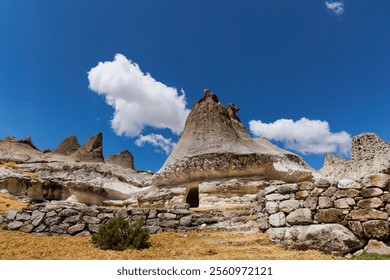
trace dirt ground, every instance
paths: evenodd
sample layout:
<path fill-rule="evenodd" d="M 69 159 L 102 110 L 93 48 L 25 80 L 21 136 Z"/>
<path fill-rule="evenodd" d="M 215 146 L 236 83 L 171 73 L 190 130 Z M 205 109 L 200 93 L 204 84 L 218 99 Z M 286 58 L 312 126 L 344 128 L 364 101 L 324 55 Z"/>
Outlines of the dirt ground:
<path fill-rule="evenodd" d="M 21 232 L 0 229 L 0 259 L 5 260 L 124 260 L 132 259 L 141 260 L 186 260 L 197 259 L 206 260 L 210 259 L 227 260 L 233 260 L 238 259 L 247 260 L 334 260 L 342 258 L 324 254 L 312 250 L 304 251 L 288 250 L 269 242 L 266 234 L 262 233 L 247 235 L 238 232 L 228 231 L 205 231 L 182 233 L 162 233 L 151 235 L 150 242 L 151 246 L 147 249 L 118 251 L 104 250 L 95 247 L 91 241 L 91 237 L 51 236 L 38 236 Z M 26 205 L 10 197 L 0 194 L 0 213 L 12 209 L 18 209 Z"/>

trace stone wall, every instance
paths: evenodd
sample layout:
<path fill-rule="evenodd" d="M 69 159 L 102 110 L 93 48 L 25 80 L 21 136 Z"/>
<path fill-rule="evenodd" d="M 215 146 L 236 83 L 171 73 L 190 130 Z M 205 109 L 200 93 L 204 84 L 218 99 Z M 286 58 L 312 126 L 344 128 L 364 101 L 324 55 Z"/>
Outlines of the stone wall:
<path fill-rule="evenodd" d="M 260 188 L 252 203 L 238 207 L 223 207 L 205 210 L 194 208 L 189 209 L 189 204 L 182 204 L 168 208 L 139 208 L 129 209 L 125 208 L 115 209 L 62 202 L 53 202 L 45 204 L 39 204 L 17 211 L 8 211 L 0 219 L 0 223 L 9 229 L 42 234 L 90 235 L 97 232 L 99 224 L 103 223 L 110 218 L 121 215 L 131 222 L 141 217 L 145 219 L 145 226 L 152 233 L 168 231 L 176 231 L 183 232 L 201 228 L 224 229 L 234 229 L 253 232 L 260 231 L 267 232 L 271 240 L 284 246 L 302 249 L 315 249 L 334 254 L 344 254 L 359 249 L 371 239 L 390 241 L 389 215 L 390 211 L 390 176 L 382 173 L 368 175 L 358 182 L 348 179 L 331 182 L 322 178 L 314 182 L 288 183 L 280 181 L 273 181 L 256 184 L 255 188 Z"/>
<path fill-rule="evenodd" d="M 262 212 L 265 228 L 262 229 L 318 224 L 340 224 L 351 230 L 356 237 L 364 239 L 370 239 L 372 238 L 384 240 L 388 239 L 390 234 L 389 225 L 390 202 L 389 183 L 390 176 L 385 174 L 373 174 L 364 178 L 360 183 L 349 179 L 343 179 L 332 183 L 324 179 L 317 180 L 315 183 L 307 182 L 295 184 L 288 184 L 270 185 L 263 190 L 263 195 L 260 196 L 259 203 L 263 208 Z"/>
<path fill-rule="evenodd" d="M 152 233 L 174 231 L 184 232 L 199 228 L 210 227 L 216 229 L 229 229 L 252 230 L 256 227 L 257 216 L 253 207 L 243 207 L 239 210 L 235 209 L 231 210 L 227 209 L 197 210 L 189 211 L 189 204 L 184 204 L 168 209 L 159 208 L 147 209 L 139 209 L 141 208 L 129 209 L 123 208 L 115 209 L 62 202 L 53 202 L 45 204 L 38 204 L 19 210 L 10 210 L 0 217 L 0 223 L 5 228 L 11 230 L 19 230 L 24 232 L 45 235 L 66 235 L 87 236 L 97 232 L 99 225 L 114 217 L 122 216 L 131 223 L 140 218 L 145 219 L 145 227 Z"/>
<path fill-rule="evenodd" d="M 390 143 L 384 141 L 377 135 L 373 133 L 363 133 L 352 138 L 352 151 L 351 158 L 347 160 L 338 156 L 330 154 L 326 155 L 323 168 L 320 171 L 323 175 L 329 178 L 340 179 L 344 178 L 355 179 L 370 173 L 381 172 L 389 173 L 390 155 Z"/>

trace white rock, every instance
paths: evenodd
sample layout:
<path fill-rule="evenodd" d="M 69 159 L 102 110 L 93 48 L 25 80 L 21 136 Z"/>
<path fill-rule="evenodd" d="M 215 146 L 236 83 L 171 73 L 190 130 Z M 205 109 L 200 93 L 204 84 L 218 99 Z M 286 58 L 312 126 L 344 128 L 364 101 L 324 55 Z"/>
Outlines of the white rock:
<path fill-rule="evenodd" d="M 350 189 L 348 188 L 357 189 L 361 189 L 362 187 L 361 185 L 353 180 L 347 179 L 341 179 L 338 183 L 338 188 L 343 189 Z"/>
<path fill-rule="evenodd" d="M 265 196 L 266 200 L 271 201 L 278 201 L 285 200 L 290 198 L 290 195 L 289 194 L 285 194 L 285 195 L 274 193 L 276 194 L 270 194 Z"/>
<path fill-rule="evenodd" d="M 271 226 L 276 227 L 281 227 L 286 225 L 286 221 L 285 214 L 282 212 L 280 212 L 269 216 L 269 222 Z"/>
<path fill-rule="evenodd" d="M 294 211 L 289 214 L 286 219 L 287 222 L 292 225 L 301 225 L 310 224 L 313 222 L 312 218 L 312 214 L 310 209 L 306 208 L 302 208 Z"/>
<path fill-rule="evenodd" d="M 378 187 L 383 189 L 387 187 L 387 186 L 390 181 L 390 176 L 386 174 L 382 173 L 376 173 L 374 174 L 366 175 L 362 181 L 362 185 L 366 187 L 374 187 L 372 186 Z"/>
<path fill-rule="evenodd" d="M 354 234 L 347 228 L 339 224 L 317 224 L 319 225 L 299 226 L 293 226 L 289 228 L 271 228 L 266 232 L 269 236 L 270 240 L 273 242 L 289 248 L 293 248 L 302 250 L 311 249 L 318 250 L 327 253 L 343 255 L 356 249 L 362 246 L 362 242 L 358 240 Z"/>
<path fill-rule="evenodd" d="M 266 205 L 265 210 L 266 210 L 268 214 L 274 214 L 278 212 L 279 210 L 278 204 L 277 202 L 269 201 L 265 203 L 267 204 Z"/>
<path fill-rule="evenodd" d="M 300 206 L 300 202 L 297 200 L 285 200 L 280 202 L 279 207 L 280 211 L 282 211 L 286 213 L 289 213 L 299 208 Z"/>
<path fill-rule="evenodd" d="M 373 253 L 383 255 L 390 255 L 390 247 L 388 246 L 384 243 L 383 242 L 372 239 L 368 241 L 368 243 L 364 249 L 367 253 Z"/>
<path fill-rule="evenodd" d="M 352 198 L 342 198 L 334 201 L 334 204 L 336 208 L 343 209 L 347 209 L 356 204 L 354 199 Z"/>

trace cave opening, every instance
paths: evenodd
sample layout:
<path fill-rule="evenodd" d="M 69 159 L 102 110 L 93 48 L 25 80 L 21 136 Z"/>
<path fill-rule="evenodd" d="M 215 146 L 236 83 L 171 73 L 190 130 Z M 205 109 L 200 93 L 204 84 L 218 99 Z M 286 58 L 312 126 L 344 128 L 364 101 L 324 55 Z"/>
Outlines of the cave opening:
<path fill-rule="evenodd" d="M 199 207 L 199 188 L 197 187 L 190 189 L 186 198 L 186 202 L 189 204 L 191 208 L 198 207 Z"/>

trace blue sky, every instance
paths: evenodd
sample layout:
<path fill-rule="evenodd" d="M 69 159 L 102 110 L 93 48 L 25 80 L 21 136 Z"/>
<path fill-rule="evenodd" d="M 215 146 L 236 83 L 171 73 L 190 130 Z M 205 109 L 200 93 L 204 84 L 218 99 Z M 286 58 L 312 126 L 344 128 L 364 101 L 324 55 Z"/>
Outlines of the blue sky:
<path fill-rule="evenodd" d="M 239 116 L 253 136 L 266 136 L 282 147 L 288 147 L 302 156 L 315 168 L 321 168 L 325 151 L 330 150 L 348 156 L 347 150 L 351 136 L 366 132 L 376 132 L 383 140 L 390 141 L 389 121 L 390 85 L 390 2 L 386 0 L 355 0 L 333 1 L 311 0 L 248 0 L 242 1 L 210 0 L 78 1 L 19 1 L 3 0 L 0 4 L 0 139 L 12 134 L 20 139 L 30 135 L 38 148 L 55 148 L 68 134 L 76 134 L 81 144 L 90 136 L 102 130 L 104 136 L 104 156 L 127 149 L 134 153 L 136 169 L 158 170 L 176 141 L 185 116 L 195 101 L 202 97 L 204 88 L 208 88 L 217 94 L 223 104 L 234 103 L 240 107 Z"/>

